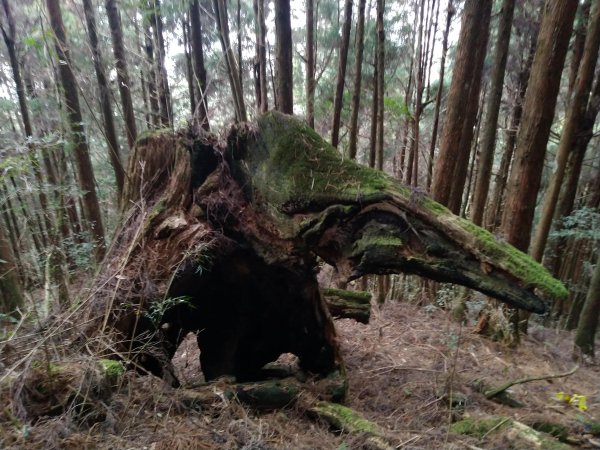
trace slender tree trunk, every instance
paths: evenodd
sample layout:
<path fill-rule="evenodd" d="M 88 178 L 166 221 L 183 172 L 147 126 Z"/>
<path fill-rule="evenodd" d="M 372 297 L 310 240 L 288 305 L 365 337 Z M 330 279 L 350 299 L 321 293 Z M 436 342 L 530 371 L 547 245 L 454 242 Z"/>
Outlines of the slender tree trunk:
<path fill-rule="evenodd" d="M 101 260 L 105 253 L 104 232 L 99 204 L 96 192 L 93 168 L 91 162 L 80 106 L 76 80 L 71 67 L 71 61 L 60 8 L 58 0 L 46 0 L 47 9 L 54 35 L 57 57 L 62 62 L 58 66 L 68 120 L 71 130 L 71 136 L 78 173 L 78 177 L 81 189 L 86 218 L 90 224 L 95 244 L 95 254 L 97 261 Z"/>
<path fill-rule="evenodd" d="M 440 152 L 436 161 L 432 186 L 432 197 L 442 204 L 450 206 L 451 211 L 458 213 L 465 181 L 473 129 L 476 116 L 483 65 L 489 30 L 492 0 L 466 0 L 464 9 L 458 48 L 450 90 L 448 96 L 443 132 L 440 144 Z"/>
<path fill-rule="evenodd" d="M 568 92 L 572 92 L 579 69 L 579 65 L 582 59 L 586 37 L 587 24 L 589 19 L 590 8 L 591 6 L 589 0 L 585 0 L 580 5 L 576 16 L 574 29 L 573 32 L 574 37 L 572 46 L 571 57 L 571 63 L 569 73 L 569 77 Z"/>
<path fill-rule="evenodd" d="M 113 118 L 113 112 L 111 102 L 111 94 L 104 70 L 104 66 L 98 44 L 95 15 L 92 0 L 83 0 L 83 5 L 92 57 L 100 94 L 100 103 L 104 121 L 104 133 L 107 145 L 109 160 L 114 170 L 118 199 L 121 198 L 123 190 L 125 173 L 120 156 L 120 150 Z"/>
<path fill-rule="evenodd" d="M 379 78 L 378 73 L 379 69 L 378 58 L 378 52 L 376 47 L 375 51 L 374 66 L 373 83 L 372 106 L 371 116 L 370 139 L 368 162 L 369 167 L 373 168 L 375 167 L 376 159 L 377 130 L 378 126 L 379 85 L 378 80 Z"/>
<path fill-rule="evenodd" d="M 580 132 L 592 86 L 597 59 L 600 46 L 600 4 L 595 1 L 588 26 L 583 55 L 579 68 L 567 112 L 556 157 L 556 169 L 544 198 L 539 224 L 532 245 L 531 254 L 536 261 L 541 261 L 543 255 L 563 180 L 569 155 L 572 151 L 576 137 Z"/>
<path fill-rule="evenodd" d="M 275 4 L 275 15 L 276 47 L 275 70 L 276 87 L 277 109 L 282 112 L 288 114 L 293 114 L 293 83 L 292 48 L 291 18 L 290 15 L 290 0 L 278 0 L 274 2 Z"/>
<path fill-rule="evenodd" d="M 193 58 L 194 78 L 196 89 L 198 93 L 197 104 L 197 118 L 199 123 L 207 132 L 210 128 L 208 117 L 208 108 L 206 88 L 206 72 L 204 62 L 204 56 L 202 38 L 202 30 L 199 0 L 193 0 L 190 6 L 191 36 L 191 42 Z"/>
<path fill-rule="evenodd" d="M 478 225 L 482 224 L 484 211 L 487 200 L 496 141 L 496 132 L 502 96 L 504 78 L 507 61 L 515 4 L 515 0 L 503 0 L 501 13 L 498 28 L 498 33 L 494 53 L 494 59 L 487 104 L 486 120 L 483 133 L 478 168 L 477 182 L 475 188 L 471 214 L 471 220 Z"/>
<path fill-rule="evenodd" d="M 182 32 L 184 53 L 186 70 L 186 76 L 188 84 L 188 94 L 190 102 L 190 114 L 193 116 L 196 110 L 196 92 L 194 78 L 190 37 L 191 32 L 189 24 L 189 18 L 185 13 L 182 22 Z"/>
<path fill-rule="evenodd" d="M 315 50 L 314 37 L 315 33 L 314 26 L 314 0 L 306 0 L 306 84 L 307 110 L 307 123 L 314 129 L 314 113 L 315 91 Z"/>
<path fill-rule="evenodd" d="M 377 79 L 378 91 L 377 102 L 377 143 L 376 147 L 377 165 L 377 170 L 383 170 L 384 162 L 384 102 L 385 88 L 384 83 L 385 67 L 384 63 L 385 59 L 385 39 L 384 20 L 385 0 L 377 0 L 377 17 L 376 21 L 377 43 Z"/>
<path fill-rule="evenodd" d="M 511 164 L 516 143 L 517 133 L 521 120 L 523 103 L 527 87 L 532 62 L 537 41 L 537 37 L 532 37 L 527 57 L 518 78 L 518 95 L 514 105 L 511 117 L 500 165 L 495 181 L 491 204 L 487 209 L 486 228 L 490 230 L 494 230 L 501 226 L 499 222 L 502 214 L 502 208 L 504 204 L 505 190 Z"/>
<path fill-rule="evenodd" d="M 547 0 L 545 6 L 530 77 L 523 107 L 523 117 L 519 131 L 513 164 L 508 184 L 505 207 L 502 219 L 502 230 L 508 242 L 523 251 L 527 251 L 530 240 L 534 209 L 542 175 L 545 154 L 559 89 L 561 76 L 578 2 L 567 0 Z"/>
<path fill-rule="evenodd" d="M 442 47 L 442 53 L 440 62 L 439 83 L 436 95 L 434 118 L 432 128 L 432 133 L 429 154 L 427 181 L 427 190 L 430 191 L 433 176 L 433 172 L 435 152 L 439 124 L 439 120 L 444 82 L 445 68 L 445 64 L 448 47 L 448 39 L 451 22 L 455 12 L 453 4 L 453 0 L 448 1 L 446 20 L 446 24 L 443 36 Z"/>
<path fill-rule="evenodd" d="M 148 71 L 148 88 L 150 107 L 152 126 L 157 129 L 160 125 L 160 107 L 158 98 L 159 98 L 157 86 L 157 81 L 154 58 L 154 45 L 152 37 L 152 33 L 149 22 L 147 19 L 144 23 L 144 47 Z"/>
<path fill-rule="evenodd" d="M 127 139 L 129 148 L 133 150 L 137 137 L 137 130 L 131 93 L 131 87 L 124 47 L 122 29 L 120 16 L 116 0 L 105 0 L 105 7 L 110 28 L 118 82 Z"/>
<path fill-rule="evenodd" d="M 600 261 L 597 261 L 588 290 L 586 299 L 581 312 L 575 339 L 575 345 L 580 350 L 583 355 L 593 358 L 595 349 L 594 346 L 596 333 L 598 326 L 598 322 L 600 315 Z M 600 252 L 600 248 L 596 248 L 596 253 Z"/>
<path fill-rule="evenodd" d="M 355 61 L 354 88 L 352 96 L 352 109 L 350 121 L 349 140 L 348 155 L 350 159 L 356 160 L 358 133 L 358 118 L 360 110 L 361 87 L 362 81 L 362 67 L 364 47 L 364 35 L 365 13 L 366 0 L 359 0 L 358 20 L 357 24 L 355 50 L 356 57 Z"/>
<path fill-rule="evenodd" d="M 173 127 L 173 117 L 170 91 L 165 63 L 166 52 L 163 34 L 163 26 L 160 0 L 149 0 L 150 20 L 152 27 L 157 58 L 155 58 L 157 78 L 158 96 L 160 108 L 160 120 L 163 127 Z"/>
<path fill-rule="evenodd" d="M 247 118 L 241 83 L 238 67 L 233 50 L 231 47 L 229 39 L 229 30 L 227 8 L 227 4 L 225 0 L 213 0 L 215 13 L 217 16 L 217 21 L 220 39 L 227 66 L 227 70 L 230 82 L 235 108 L 236 120 L 239 122 L 245 122 Z"/>
<path fill-rule="evenodd" d="M 264 113 L 268 111 L 268 89 L 267 66 L 267 61 L 266 54 L 267 50 L 266 43 L 266 33 L 267 35 L 264 13 L 264 0 L 255 0 L 256 5 L 257 23 L 257 50 L 259 80 L 260 102 L 259 112 Z"/>
<path fill-rule="evenodd" d="M 350 34 L 352 19 L 353 0 L 345 0 L 344 13 L 344 21 L 342 29 L 342 35 L 340 45 L 339 60 L 334 103 L 331 144 L 337 148 L 339 141 L 339 134 L 341 118 L 341 114 L 343 103 L 343 97 L 345 84 L 347 60 L 350 38 Z"/>

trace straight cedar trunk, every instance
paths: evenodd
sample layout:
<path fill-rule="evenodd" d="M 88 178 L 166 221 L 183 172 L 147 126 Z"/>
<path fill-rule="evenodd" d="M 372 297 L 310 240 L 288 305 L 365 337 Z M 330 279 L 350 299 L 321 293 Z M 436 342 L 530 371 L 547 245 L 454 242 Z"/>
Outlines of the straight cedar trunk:
<path fill-rule="evenodd" d="M 192 58 L 191 41 L 190 43 L 191 28 L 189 22 L 189 16 L 184 13 L 182 20 L 182 32 L 184 53 L 186 70 L 186 77 L 188 84 L 188 93 L 190 105 L 190 114 L 193 116 L 196 110 L 196 96 L 193 69 Z"/>
<path fill-rule="evenodd" d="M 307 123 L 314 129 L 314 114 L 315 92 L 315 47 L 314 38 L 315 34 L 314 23 L 314 0 L 306 0 L 306 87 L 307 109 Z"/>
<path fill-rule="evenodd" d="M 230 82 L 234 104 L 236 120 L 238 122 L 245 122 L 247 117 L 241 82 L 237 62 L 233 50 L 230 44 L 229 35 L 228 15 L 227 10 L 227 2 L 224 0 L 213 0 L 214 9 L 217 17 L 217 23 L 219 32 L 219 36 L 227 67 L 228 75 Z"/>
<path fill-rule="evenodd" d="M 353 0 L 345 0 L 344 7 L 344 20 L 342 30 L 342 35 L 340 45 L 337 76 L 333 111 L 332 134 L 331 141 L 333 146 L 337 148 L 339 141 L 339 135 L 345 83 L 347 62 L 348 52 L 350 40 L 350 34 L 352 19 Z"/>
<path fill-rule="evenodd" d="M 24 303 L 21 284 L 19 280 L 17 265 L 15 263 L 14 257 L 10 247 L 10 243 L 5 235 L 4 229 L 0 226 L 0 313 L 5 314 L 14 314 L 16 310 L 23 307 Z"/>
<path fill-rule="evenodd" d="M 241 0 L 237 0 L 237 17 L 236 15 L 237 23 L 236 21 L 237 29 L 237 50 L 238 72 L 238 76 L 240 81 L 240 85 L 243 93 L 243 66 L 242 43 L 242 36 L 243 28 L 241 22 Z"/>
<path fill-rule="evenodd" d="M 456 213 L 460 210 L 460 205 L 465 181 L 474 123 L 476 118 L 483 64 L 489 31 L 489 24 L 492 4 L 492 0 L 466 0 L 465 4 L 452 80 L 446 104 L 446 111 L 440 145 L 440 150 L 435 166 L 432 187 L 432 195 L 435 200 L 450 207 L 450 210 Z"/>
<path fill-rule="evenodd" d="M 104 123 L 104 136 L 107 144 L 108 158 L 114 171 L 117 190 L 118 199 L 121 199 L 123 190 L 125 173 L 120 156 L 120 148 L 114 123 L 112 106 L 111 101 L 111 92 L 106 77 L 103 62 L 98 44 L 98 40 L 95 15 L 92 0 L 83 0 L 84 13 L 87 27 L 88 35 L 96 77 L 99 88 L 100 98 L 100 102 Z"/>
<path fill-rule="evenodd" d="M 590 284 L 588 288 L 586 299 L 581 312 L 576 334 L 575 341 L 576 346 L 582 354 L 593 359 L 595 350 L 594 346 L 599 317 L 600 317 L 600 260 L 597 260 Z M 596 255 L 600 249 L 596 248 Z"/>
<path fill-rule="evenodd" d="M 582 58 L 572 92 L 560 140 L 556 158 L 556 169 L 544 198 L 539 222 L 532 245 L 531 254 L 534 259 L 538 261 L 542 259 L 563 181 L 568 158 L 573 149 L 576 139 L 580 132 L 592 86 L 600 45 L 600 2 L 595 2 L 590 16 Z"/>
<path fill-rule="evenodd" d="M 568 92 L 572 92 L 584 51 L 584 46 L 586 38 L 586 33 L 589 17 L 591 5 L 589 0 L 585 0 L 581 4 L 576 15 L 573 33 L 574 36 L 571 53 L 571 64 L 569 74 Z"/>
<path fill-rule="evenodd" d="M 262 114 L 268 111 L 268 88 L 266 48 L 266 29 L 264 13 L 264 0 L 254 0 L 256 18 L 257 51 L 259 99 L 259 110 Z"/>
<path fill-rule="evenodd" d="M 518 134 L 513 164 L 508 182 L 505 207 L 502 218 L 502 230 L 507 241 L 522 251 L 528 251 L 536 200 L 541 180 L 546 149 L 560 85 L 560 81 L 578 2 L 570 0 L 546 0 L 530 76 L 523 106 L 523 115 Z"/>
<path fill-rule="evenodd" d="M 486 228 L 489 230 L 495 230 L 500 226 L 500 222 L 505 195 L 505 190 L 507 181 L 516 143 L 517 133 L 522 117 L 523 103 L 527 87 L 532 62 L 537 41 L 537 37 L 532 37 L 528 55 L 518 77 L 518 94 L 512 111 L 509 128 L 506 133 L 506 139 L 499 169 L 495 179 L 494 187 L 490 205 L 487 209 L 486 222 Z"/>
<path fill-rule="evenodd" d="M 292 39 L 290 9 L 290 0 L 277 0 L 275 3 L 275 23 L 276 45 L 275 68 L 275 85 L 277 104 L 276 102 L 277 110 L 287 114 L 293 114 L 293 76 L 292 53 Z"/>
<path fill-rule="evenodd" d="M 350 159 L 354 160 L 356 159 L 358 135 L 358 118 L 360 110 L 361 87 L 362 81 L 362 69 L 364 46 L 364 33 L 366 0 L 359 0 L 355 50 L 354 86 L 352 97 L 352 108 L 350 121 L 348 155 Z"/>
<path fill-rule="evenodd" d="M 202 39 L 202 29 L 199 0 L 193 0 L 190 5 L 190 11 L 189 13 L 191 25 L 191 43 L 195 92 L 197 92 L 196 107 L 198 112 L 194 111 L 194 117 L 205 130 L 209 131 L 210 127 L 208 117 L 208 105 L 206 89 L 206 71 L 204 63 L 204 55 Z"/>
<path fill-rule="evenodd" d="M 377 139 L 378 117 L 379 92 L 378 73 L 379 69 L 377 48 L 375 48 L 374 63 L 374 67 L 372 97 L 371 119 L 368 161 L 368 165 L 370 168 L 374 168 L 376 163 L 376 149 Z"/>
<path fill-rule="evenodd" d="M 148 92 L 150 107 L 150 112 L 152 125 L 154 128 L 158 128 L 160 123 L 160 107 L 158 97 L 157 82 L 154 58 L 154 46 L 149 20 L 144 20 L 144 47 L 148 69 Z"/>
<path fill-rule="evenodd" d="M 435 153 L 439 123 L 439 118 L 441 109 L 441 105 L 444 82 L 445 68 L 445 64 L 448 47 L 448 37 L 451 24 L 455 11 L 453 4 L 453 0 L 449 0 L 447 7 L 446 23 L 443 35 L 442 46 L 442 53 L 440 63 L 440 68 L 438 85 L 438 89 L 436 93 L 435 108 L 432 129 L 432 134 L 429 152 L 428 168 L 427 173 L 427 180 L 426 184 L 428 193 L 430 190 L 433 177 L 433 172 Z"/>
<path fill-rule="evenodd" d="M 104 231 L 99 203 L 97 198 L 93 168 L 90 157 L 80 106 L 76 80 L 71 67 L 70 55 L 60 8 L 58 0 L 45 0 L 51 25 L 54 35 L 56 55 L 62 64 L 58 64 L 60 78 L 65 104 L 68 122 L 71 129 L 71 138 L 78 175 L 79 187 L 83 193 L 82 197 L 85 216 L 90 226 L 95 245 L 94 250 L 96 260 L 100 261 L 103 257 L 105 252 Z"/>
<path fill-rule="evenodd" d="M 105 0 L 105 6 L 111 34 L 112 44 L 119 90 L 127 140 L 130 151 L 134 147 L 137 137 L 137 129 L 131 93 L 131 87 L 126 58 L 122 29 L 121 20 L 117 4 L 117 0 Z"/>
<path fill-rule="evenodd" d="M 170 91 L 165 63 L 166 52 L 163 34 L 163 26 L 160 0 L 149 0 L 149 16 L 152 27 L 156 53 L 155 64 L 156 62 L 157 85 L 158 97 L 160 108 L 160 122 L 163 127 L 173 127 L 173 117 Z"/>
<path fill-rule="evenodd" d="M 385 39 L 384 20 L 385 0 L 377 0 L 377 17 L 376 22 L 377 44 L 377 89 L 377 133 L 376 148 L 377 170 L 383 170 L 384 162 L 384 100 L 385 88 L 384 84 L 385 66 Z"/>
<path fill-rule="evenodd" d="M 496 141 L 496 133 L 500 108 L 511 33 L 511 29 L 515 6 L 515 0 L 503 0 L 498 27 L 490 85 L 489 89 L 486 116 L 481 145 L 477 173 L 477 177 L 471 209 L 471 220 L 478 225 L 482 224 L 485 207 L 487 200 Z"/>

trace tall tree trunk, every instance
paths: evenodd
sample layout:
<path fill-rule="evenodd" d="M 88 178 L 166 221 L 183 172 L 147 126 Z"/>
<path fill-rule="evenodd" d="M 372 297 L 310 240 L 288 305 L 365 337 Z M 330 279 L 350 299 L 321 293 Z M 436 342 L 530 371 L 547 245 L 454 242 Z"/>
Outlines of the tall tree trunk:
<path fill-rule="evenodd" d="M 148 69 L 148 88 L 150 107 L 151 120 L 153 128 L 158 128 L 160 123 L 160 107 L 158 97 L 157 81 L 155 68 L 154 55 L 154 45 L 152 37 L 152 33 L 149 22 L 150 21 L 144 20 L 144 47 Z"/>
<path fill-rule="evenodd" d="M 355 58 L 354 88 L 352 96 L 352 109 L 350 121 L 349 138 L 348 155 L 350 159 L 354 160 L 356 159 L 358 135 L 358 118 L 360 110 L 361 87 L 362 81 L 362 69 L 364 45 L 364 35 L 365 13 L 366 0 L 359 0 L 359 5 L 355 49 Z"/>
<path fill-rule="evenodd" d="M 575 344 L 584 356 L 593 358 L 595 349 L 594 346 L 599 317 L 600 317 L 600 259 L 596 264 L 588 290 L 586 299 L 581 312 L 575 339 Z M 600 248 L 596 248 L 596 253 L 600 252 Z"/>
<path fill-rule="evenodd" d="M 61 62 L 58 66 L 67 115 L 71 131 L 71 140 L 73 144 L 75 160 L 78 172 L 78 177 L 83 199 L 85 214 L 91 228 L 95 246 L 94 251 L 97 261 L 101 260 L 105 254 L 104 231 L 101 213 L 96 191 L 93 167 L 91 162 L 80 106 L 76 80 L 71 67 L 70 55 L 60 8 L 58 0 L 46 0 L 47 9 L 54 35 L 56 53 L 58 58 Z"/>
<path fill-rule="evenodd" d="M 104 121 L 104 133 L 107 145 L 109 159 L 114 171 L 118 197 L 120 201 L 123 191 L 125 173 L 120 156 L 120 149 L 114 123 L 110 89 L 105 75 L 104 66 L 98 44 L 95 15 L 92 0 L 83 0 L 83 5 L 92 57 L 100 94 L 100 103 Z"/>
<path fill-rule="evenodd" d="M 448 47 L 448 38 L 451 24 L 455 11 L 453 4 L 453 0 L 449 0 L 448 2 L 445 28 L 443 36 L 442 47 L 442 53 L 440 62 L 439 83 L 436 95 L 435 108 L 432 130 L 432 134 L 429 153 L 427 180 L 427 190 L 430 191 L 433 176 L 433 172 L 435 152 L 436 147 L 442 96 L 444 83 L 445 65 Z"/>
<path fill-rule="evenodd" d="M 344 13 L 344 19 L 340 46 L 337 77 L 334 101 L 332 132 L 331 144 L 337 148 L 339 141 L 339 133 L 341 118 L 341 114 L 343 103 L 343 97 L 345 84 L 347 60 L 350 38 L 350 34 L 352 19 L 353 0 L 345 0 Z"/>
<path fill-rule="evenodd" d="M 133 150 L 137 137 L 137 130 L 131 93 L 131 85 L 128 71 L 120 16 L 116 0 L 105 0 L 105 7 L 111 33 L 112 43 L 120 95 L 125 125 L 125 129 L 129 148 Z"/>
<path fill-rule="evenodd" d="M 452 212 L 458 213 L 465 181 L 474 123 L 476 117 L 483 64 L 489 31 L 492 0 L 466 0 L 459 39 L 458 48 L 450 90 L 448 96 L 443 132 L 440 144 L 440 150 L 435 166 L 432 187 L 433 198 L 444 205 L 449 205 Z"/>
<path fill-rule="evenodd" d="M 498 174 L 496 175 L 491 204 L 487 209 L 486 224 L 486 228 L 493 231 L 499 227 L 505 195 L 505 189 L 514 152 L 514 148 L 516 144 L 517 132 L 522 118 L 523 104 L 529 78 L 530 71 L 537 41 L 537 36 L 531 38 L 529 51 L 524 64 L 518 76 L 518 93 L 511 116 L 509 127 L 506 133 L 506 140 Z"/>
<path fill-rule="evenodd" d="M 292 39 L 290 9 L 290 0 L 278 0 L 274 2 L 275 4 L 275 15 L 276 47 L 275 70 L 276 87 L 277 109 L 282 112 L 288 114 L 293 114 L 293 92 Z"/>
<path fill-rule="evenodd" d="M 377 0 L 377 17 L 376 21 L 377 43 L 377 83 L 378 87 L 377 106 L 377 143 L 376 147 L 377 165 L 377 170 L 383 170 L 384 162 L 384 114 L 385 76 L 385 39 L 384 20 L 385 0 Z"/>
<path fill-rule="evenodd" d="M 474 194 L 471 212 L 471 220 L 478 225 L 482 224 L 484 211 L 487 200 L 496 141 L 496 132 L 502 96 L 504 78 L 507 61 L 515 4 L 515 0 L 503 0 L 501 13 L 498 28 L 498 33 L 494 53 L 494 58 L 490 84 L 486 114 L 486 121 L 484 126 L 477 173 L 478 174 Z"/>
<path fill-rule="evenodd" d="M 266 45 L 266 29 L 264 13 L 264 0 L 254 0 L 255 6 L 255 13 L 257 17 L 256 21 L 257 45 L 258 75 L 260 97 L 259 110 L 262 114 L 268 111 L 268 90 L 267 67 L 267 61 L 266 54 L 267 50 Z"/>
<path fill-rule="evenodd" d="M 370 135 L 369 146 L 368 163 L 369 167 L 374 168 L 376 163 L 376 150 L 377 138 L 378 118 L 379 92 L 378 73 L 379 69 L 378 58 L 378 51 L 376 47 L 375 49 L 373 83 L 372 105 L 371 114 Z"/>
<path fill-rule="evenodd" d="M 192 58 L 192 54 L 190 38 L 191 32 L 188 13 L 183 15 L 182 22 L 182 31 L 184 54 L 185 59 L 186 75 L 188 86 L 188 93 L 190 104 L 190 114 L 193 116 L 196 110 L 196 97 L 200 97 L 196 95 Z"/>
<path fill-rule="evenodd" d="M 306 0 L 306 82 L 307 112 L 307 123 L 314 129 L 314 113 L 315 91 L 315 47 L 314 38 L 315 34 L 314 23 L 314 0 Z"/>
<path fill-rule="evenodd" d="M 544 251 L 564 176 L 568 158 L 573 149 L 576 137 L 580 134 L 581 128 L 592 86 L 597 59 L 600 46 L 600 4 L 595 2 L 592 11 L 587 31 L 583 54 L 569 104 L 556 158 L 556 169 L 544 198 L 539 224 L 532 245 L 531 255 L 536 261 L 541 261 Z"/>
<path fill-rule="evenodd" d="M 234 53 L 229 40 L 229 28 L 228 21 L 227 4 L 225 0 L 213 0 L 214 8 L 217 19 L 218 28 L 219 32 L 219 36 L 224 54 L 234 102 L 236 119 L 239 122 L 245 122 L 247 118 L 241 83 L 238 67 Z"/>
<path fill-rule="evenodd" d="M 587 25 L 589 18 L 591 4 L 589 0 L 584 0 L 584 2 L 580 4 L 579 9 L 576 15 L 575 23 L 573 33 L 574 37 L 572 46 L 571 57 L 571 63 L 569 71 L 569 75 L 568 92 L 572 92 L 579 69 L 579 65 L 582 59 L 586 37 Z"/>
<path fill-rule="evenodd" d="M 210 128 L 208 117 L 208 108 L 206 88 L 206 70 L 204 64 L 204 56 L 202 38 L 202 30 L 199 0 L 193 0 L 190 6 L 191 36 L 191 43 L 193 59 L 194 75 L 194 83 L 198 92 L 197 105 L 197 118 L 199 123 L 207 132 Z"/>
<path fill-rule="evenodd" d="M 517 139 L 514 159 L 507 188 L 506 203 L 502 219 L 502 230 L 507 241 L 522 251 L 527 251 L 529 246 L 534 210 L 541 179 L 545 153 L 557 99 L 561 76 L 578 2 L 567 0 L 547 0 L 545 6 L 535 54 L 523 107 L 523 116 Z"/>
<path fill-rule="evenodd" d="M 166 52 L 163 34 L 163 26 L 160 0 L 149 0 L 150 20 L 152 27 L 157 58 L 155 58 L 157 79 L 158 96 L 160 107 L 160 113 L 161 125 L 164 127 L 173 127 L 173 116 L 170 91 L 165 63 Z"/>

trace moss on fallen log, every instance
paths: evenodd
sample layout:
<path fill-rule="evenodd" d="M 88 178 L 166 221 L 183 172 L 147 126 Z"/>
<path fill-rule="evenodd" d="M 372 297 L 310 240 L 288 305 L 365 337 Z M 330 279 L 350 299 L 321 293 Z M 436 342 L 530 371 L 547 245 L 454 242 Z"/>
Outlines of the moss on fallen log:
<path fill-rule="evenodd" d="M 371 309 L 370 303 L 372 295 L 368 292 L 350 291 L 346 290 L 329 288 L 330 289 L 323 289 L 322 292 L 325 302 L 331 314 L 335 318 L 347 318 L 356 320 L 358 322 L 366 324 L 369 322 Z"/>

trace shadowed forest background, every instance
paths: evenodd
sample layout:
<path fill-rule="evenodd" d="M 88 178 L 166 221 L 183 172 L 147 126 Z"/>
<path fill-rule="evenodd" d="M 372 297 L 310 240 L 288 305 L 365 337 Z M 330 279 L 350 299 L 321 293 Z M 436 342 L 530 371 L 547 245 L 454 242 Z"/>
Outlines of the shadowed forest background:
<path fill-rule="evenodd" d="M 274 0 L 0 0 L 0 338 L 1 448 L 101 448 L 128 446 L 145 436 L 140 448 L 524 448 L 553 445 L 598 447 L 600 400 L 594 351 L 600 308 L 600 64 L 600 2 L 596 0 Z M 297 394 L 298 373 L 279 400 L 257 398 L 265 391 L 248 366 L 225 369 L 208 357 L 200 326 L 183 325 L 159 370 L 143 356 L 129 360 L 117 345 L 134 347 L 142 335 L 120 322 L 114 327 L 126 334 L 122 341 L 104 336 L 113 304 L 132 294 L 161 299 L 145 304 L 141 323 L 167 337 L 181 316 L 205 313 L 190 301 L 189 284 L 198 283 L 204 271 L 214 276 L 192 291 L 214 291 L 213 284 L 235 286 L 221 295 L 229 301 L 242 293 L 247 276 L 259 291 L 269 284 L 318 281 L 314 295 L 336 319 L 337 333 L 323 325 L 313 333 L 333 346 L 335 368 L 341 371 L 351 418 Z M 435 281 L 457 282 L 504 300 L 498 287 L 409 263 L 422 255 L 456 263 L 457 272 L 468 270 L 455 250 L 431 250 L 440 235 L 456 243 L 462 252 L 472 252 L 483 277 L 499 272 L 537 296 L 546 286 L 546 313 L 532 314 L 463 287 Z M 289 248 L 274 238 L 257 260 L 252 253 L 272 223 L 314 247 L 307 264 L 319 275 L 270 271 Z M 401 245 L 381 237 L 400 222 L 427 244 L 425 251 L 404 235 L 394 235 L 410 255 L 397 266 L 388 265 L 383 249 L 366 268 L 365 235 L 381 249 Z M 273 162 L 290 127 L 298 127 L 302 139 L 288 141 L 291 151 L 306 147 L 307 162 L 300 175 L 264 164 L 262 151 L 273 146 Z M 525 252 L 565 286 L 567 293 L 533 264 L 520 271 L 477 252 L 491 241 Z M 258 385 L 223 389 L 221 397 L 194 393 L 195 385 L 227 373 Z M 308 192 L 320 189 L 337 201 L 292 197 L 279 205 L 273 191 L 287 185 L 288 178 Z M 490 392 L 507 381 L 538 377 L 549 390 Z M 93 302 L 107 312 L 93 337 L 77 328 Z M 338 400 L 319 380 L 307 396 Z M 307 345 L 277 360 L 288 368 L 312 346 Z M 328 228 L 353 235 L 324 243 Z M 523 419 L 510 403 L 512 395 L 525 402 Z M 490 232 L 449 220 L 450 212 Z M 322 185 L 316 173 L 324 166 L 341 169 L 328 172 Z M 184 262 L 193 255 L 198 266 L 188 274 Z M 424 373 L 432 373 L 431 385 L 417 386 Z M 288 213 L 301 217 L 292 226 L 281 217 Z M 424 203 L 435 212 L 433 220 L 418 208 Z M 370 213 L 376 231 L 358 219 Z M 323 369 L 314 357 L 306 373 Z M 103 348 L 81 342 L 107 339 Z M 389 196 L 372 200 L 369 189 Z M 153 400 L 154 413 L 145 406 L 144 396 Z M 475 238 L 455 232 L 457 223 Z M 272 296 L 296 294 L 274 288 Z M 270 296 L 262 307 L 277 309 Z M 80 399 L 83 386 L 95 394 Z M 139 379 L 122 369 L 138 368 Z M 429 205 L 428 196 L 449 210 Z M 326 423 L 343 432 L 328 434 Z M 243 246 L 229 248 L 243 234 Z M 195 220 L 212 228 L 204 234 Z M 297 116 L 290 122 L 277 113 Z"/>

